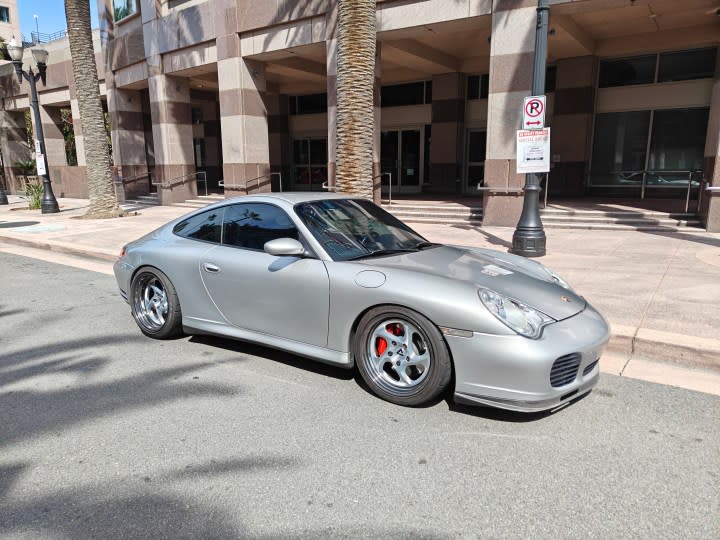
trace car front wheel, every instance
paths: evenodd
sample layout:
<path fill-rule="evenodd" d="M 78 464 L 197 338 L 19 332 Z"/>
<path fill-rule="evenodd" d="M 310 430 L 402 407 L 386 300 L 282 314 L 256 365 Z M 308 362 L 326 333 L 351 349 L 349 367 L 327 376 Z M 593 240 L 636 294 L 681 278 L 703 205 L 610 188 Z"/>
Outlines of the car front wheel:
<path fill-rule="evenodd" d="M 409 406 L 423 405 L 433 401 L 444 391 L 450 381 L 452 369 L 450 353 L 438 328 L 425 317 L 408 309 L 399 307 L 379 307 L 369 311 L 359 323 L 354 342 L 354 355 L 361 376 L 375 394 L 392 403 Z"/>
<path fill-rule="evenodd" d="M 182 318 L 179 301 L 174 287 L 168 277 L 162 272 L 154 268 L 142 268 L 134 277 L 131 284 L 130 304 L 133 317 L 141 330 L 145 335 L 157 339 L 166 339 L 182 335 Z"/>

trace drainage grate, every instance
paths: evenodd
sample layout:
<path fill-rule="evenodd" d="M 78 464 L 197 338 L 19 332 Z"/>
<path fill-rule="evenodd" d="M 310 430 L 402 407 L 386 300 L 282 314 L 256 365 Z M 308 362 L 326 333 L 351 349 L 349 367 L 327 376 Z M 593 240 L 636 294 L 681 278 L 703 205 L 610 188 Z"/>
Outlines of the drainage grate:
<path fill-rule="evenodd" d="M 573 353 L 559 358 L 553 364 L 550 374 L 550 382 L 552 387 L 560 387 L 568 384 L 574 381 L 577 375 L 581 359 L 581 355 L 577 353 Z"/>

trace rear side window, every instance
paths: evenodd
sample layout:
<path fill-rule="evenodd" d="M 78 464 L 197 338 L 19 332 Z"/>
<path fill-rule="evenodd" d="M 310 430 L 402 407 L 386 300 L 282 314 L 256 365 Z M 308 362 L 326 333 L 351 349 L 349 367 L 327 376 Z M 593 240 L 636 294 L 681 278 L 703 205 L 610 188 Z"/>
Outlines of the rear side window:
<path fill-rule="evenodd" d="M 266 242 L 279 238 L 289 238 L 298 239 L 298 232 L 293 222 L 284 210 L 271 204 L 263 203 L 243 203 L 226 207 L 223 226 L 223 244 L 248 249 L 263 250 Z"/>
<path fill-rule="evenodd" d="M 178 235 L 187 238 L 216 243 L 220 243 L 221 239 L 221 227 L 224 208 L 217 208 L 191 217 L 179 223 L 174 227 L 173 232 Z"/>

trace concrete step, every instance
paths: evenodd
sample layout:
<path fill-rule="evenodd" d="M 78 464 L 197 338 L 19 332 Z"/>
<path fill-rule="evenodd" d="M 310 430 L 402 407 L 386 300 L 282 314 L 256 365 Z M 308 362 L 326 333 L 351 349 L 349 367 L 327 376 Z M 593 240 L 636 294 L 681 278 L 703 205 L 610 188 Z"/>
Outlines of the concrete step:
<path fill-rule="evenodd" d="M 462 219 L 442 218 L 433 216 L 421 217 L 405 217 L 395 216 L 403 222 L 410 223 L 423 223 L 434 224 L 457 225 L 480 227 L 482 226 L 482 220 L 474 219 Z"/>
<path fill-rule="evenodd" d="M 551 208 L 545 208 L 540 213 L 543 225 L 548 228 L 614 230 L 676 231 L 680 230 L 685 231 L 696 229 L 702 231 L 701 223 L 695 214 L 687 213 L 671 213 L 655 211 L 598 210 Z"/>

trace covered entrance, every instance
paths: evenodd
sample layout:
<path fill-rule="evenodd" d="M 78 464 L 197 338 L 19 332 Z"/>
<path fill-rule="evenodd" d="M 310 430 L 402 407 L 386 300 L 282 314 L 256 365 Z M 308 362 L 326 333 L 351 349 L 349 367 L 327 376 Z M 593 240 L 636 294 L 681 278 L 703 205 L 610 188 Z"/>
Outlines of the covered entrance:
<path fill-rule="evenodd" d="M 381 152 L 382 194 L 390 193 L 390 177 L 392 180 L 392 193 L 420 193 L 424 178 L 424 148 L 422 144 L 424 127 L 381 131 Z"/>

